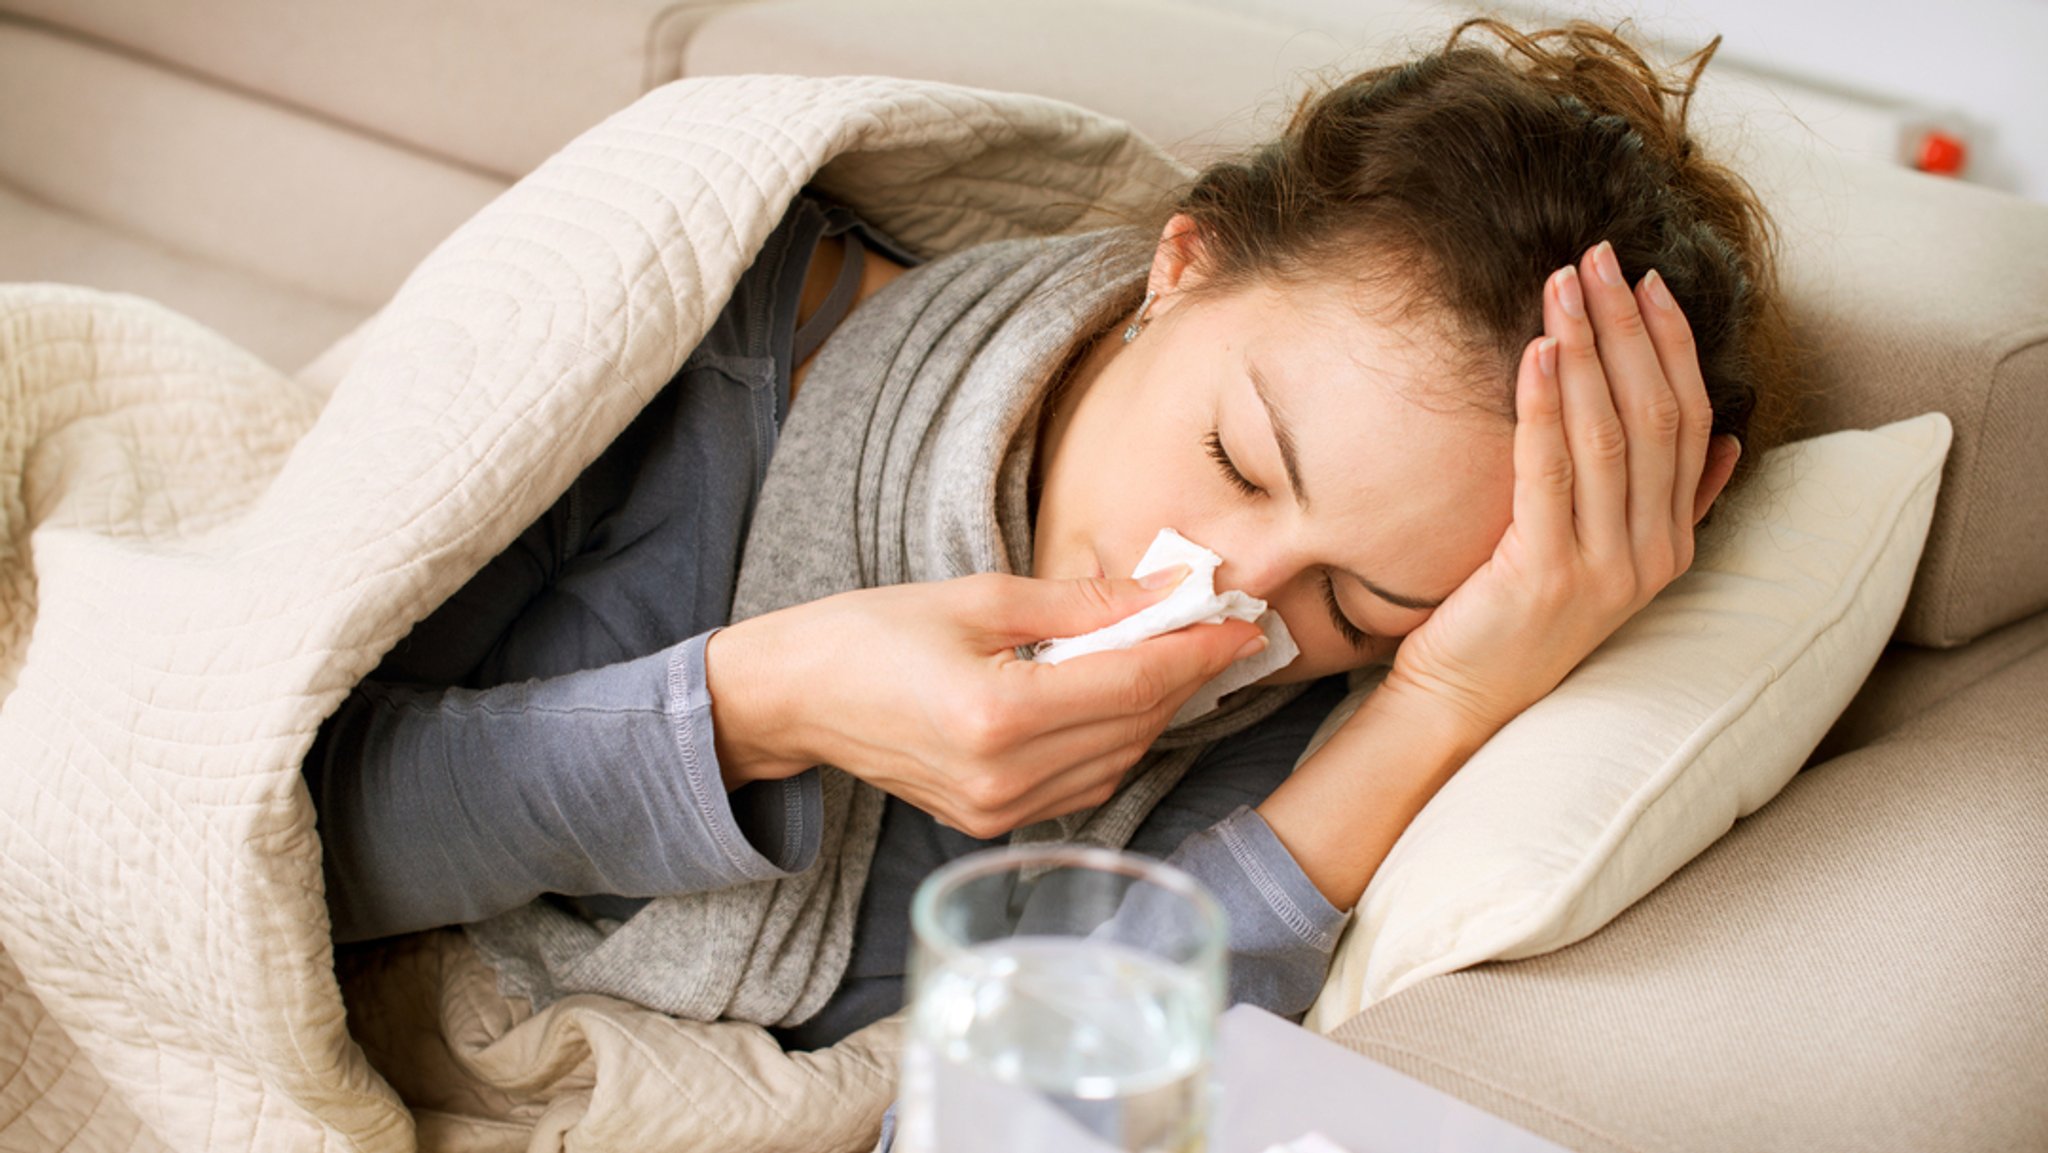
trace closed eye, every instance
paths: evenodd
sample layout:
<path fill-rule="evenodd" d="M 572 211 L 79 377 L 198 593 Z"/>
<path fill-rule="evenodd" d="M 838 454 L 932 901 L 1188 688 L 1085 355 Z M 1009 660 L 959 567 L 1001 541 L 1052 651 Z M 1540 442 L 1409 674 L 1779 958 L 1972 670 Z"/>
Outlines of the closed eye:
<path fill-rule="evenodd" d="M 1205 438 L 1205 446 L 1209 456 L 1215 461 L 1226 479 L 1243 494 L 1249 496 L 1260 495 L 1264 490 L 1254 484 L 1239 471 L 1221 443 L 1219 430 L 1212 428 Z"/>
<path fill-rule="evenodd" d="M 1334 625 L 1346 641 L 1357 650 L 1370 650 L 1373 638 L 1355 626 L 1344 614 L 1335 595 L 1333 580 L 1327 569 L 1322 576 L 1324 600 Z"/>

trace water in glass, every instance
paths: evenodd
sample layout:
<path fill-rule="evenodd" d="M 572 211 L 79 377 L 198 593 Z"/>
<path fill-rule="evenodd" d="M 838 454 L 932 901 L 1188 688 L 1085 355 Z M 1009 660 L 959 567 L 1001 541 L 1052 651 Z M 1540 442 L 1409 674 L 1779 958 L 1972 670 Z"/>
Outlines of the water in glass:
<path fill-rule="evenodd" d="M 908 1153 L 1040 1153 L 1045 1150 L 1135 1153 L 1195 1153 L 1201 1148 L 1206 1119 L 1207 1072 L 1217 993 L 1208 973 L 1125 946 L 1075 936 L 999 938 L 967 949 L 923 976 L 906 1044 L 900 1146 Z"/>

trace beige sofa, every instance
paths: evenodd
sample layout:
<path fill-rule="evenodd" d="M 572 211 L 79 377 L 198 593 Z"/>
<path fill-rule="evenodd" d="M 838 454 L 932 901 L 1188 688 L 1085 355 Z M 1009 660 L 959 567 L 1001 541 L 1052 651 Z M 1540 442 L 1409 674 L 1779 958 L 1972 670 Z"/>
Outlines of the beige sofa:
<path fill-rule="evenodd" d="M 1856 701 L 1785 793 L 1593 938 L 1546 956 L 1434 978 L 1368 1008 L 1334 1033 L 1344 1043 L 1575 1149 L 2048 1149 L 2048 671 L 2048 208 L 1903 172 L 1846 163 L 1754 116 L 1714 129 L 1777 211 L 1787 239 L 1786 287 L 1812 362 L 1807 431 L 1876 424 L 1935 408 L 1957 429 L 1927 550 L 1896 641 Z M 0 280 L 53 279 L 138 292 L 190 313 L 286 369 L 320 380 L 346 351 L 321 356 L 378 307 L 436 240 L 581 128 L 675 76 L 748 71 L 885 72 L 1049 93 L 1125 117 L 1194 162 L 1260 135 L 1313 68 L 1370 62 L 1446 23 L 1449 10 L 1396 5 L 1320 30 L 1191 0 L 1045 0 L 1001 6 L 946 0 L 765 0 L 728 4 L 625 0 L 155 0 L 0 0 Z"/>

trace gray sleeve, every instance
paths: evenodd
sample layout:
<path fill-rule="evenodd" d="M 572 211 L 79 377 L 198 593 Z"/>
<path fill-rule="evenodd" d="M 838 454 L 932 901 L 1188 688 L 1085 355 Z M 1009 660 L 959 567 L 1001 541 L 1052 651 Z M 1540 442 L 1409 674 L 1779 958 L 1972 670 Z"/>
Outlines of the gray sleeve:
<path fill-rule="evenodd" d="M 1187 839 L 1167 861 L 1198 879 L 1222 904 L 1229 927 L 1229 1003 L 1248 1002 L 1290 1019 L 1299 1019 L 1320 993 L 1337 940 L 1349 916 L 1329 903 L 1254 808 L 1240 807 L 1219 823 Z"/>
<path fill-rule="evenodd" d="M 477 920 L 526 903 L 541 894 L 651 896 L 700 891 L 790 875 L 810 867 L 820 847 L 821 794 L 815 769 L 784 781 L 754 783 L 727 795 L 715 755 L 703 651 L 715 629 L 667 649 L 612 666 L 478 690 L 410 687 L 365 682 L 352 691 L 307 758 L 304 775 L 316 806 L 334 938 L 343 942 Z"/>
<path fill-rule="evenodd" d="M 1231 929 L 1229 1001 L 1250 1003 L 1291 1019 L 1299 1019 L 1320 991 L 1337 937 L 1349 916 L 1329 904 L 1254 808 L 1286 779 L 1317 727 L 1347 692 L 1343 676 L 1320 679 L 1276 714 L 1208 749 L 1133 835 L 1129 848 L 1165 859 L 1195 876 L 1221 901 Z"/>

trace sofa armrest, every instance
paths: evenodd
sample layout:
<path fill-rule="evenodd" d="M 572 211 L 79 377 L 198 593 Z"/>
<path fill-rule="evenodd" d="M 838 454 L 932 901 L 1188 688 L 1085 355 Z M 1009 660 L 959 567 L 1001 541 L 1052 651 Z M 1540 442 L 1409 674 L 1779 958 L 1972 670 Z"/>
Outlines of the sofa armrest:
<path fill-rule="evenodd" d="M 1863 160 L 1839 158 L 1801 143 L 1793 132 L 1766 132 L 1753 125 L 1727 154 L 1763 197 L 1782 232 L 1784 296 L 1808 366 L 1800 387 L 1801 435 L 1883 424 L 1934 409 L 1948 414 L 1955 430 L 1935 517 L 1897 636 L 1912 644 L 1951 648 L 2048 607 L 2048 455 L 2048 207 L 1998 192 Z"/>
<path fill-rule="evenodd" d="M 517 178 L 587 127 L 677 74 L 683 44 L 705 14 L 724 6 L 719 0 L 294 0 L 288 4 L 267 0 L 0 0 L 0 10 L 90 38 L 420 149 L 503 179 Z"/>

